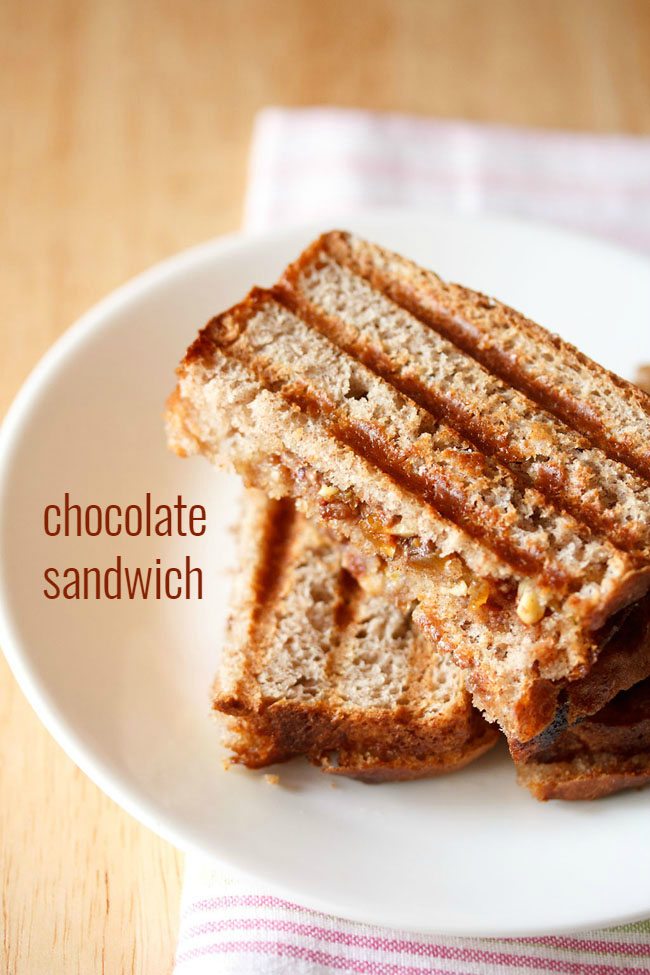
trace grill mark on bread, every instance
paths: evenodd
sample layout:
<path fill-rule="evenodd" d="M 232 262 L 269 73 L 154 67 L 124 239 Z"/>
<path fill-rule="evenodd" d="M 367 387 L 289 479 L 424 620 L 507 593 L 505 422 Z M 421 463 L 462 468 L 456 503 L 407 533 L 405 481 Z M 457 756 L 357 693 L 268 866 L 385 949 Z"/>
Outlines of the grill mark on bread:
<path fill-rule="evenodd" d="M 427 504 L 455 523 L 462 524 L 463 507 L 449 490 L 444 490 L 442 479 L 437 482 L 405 472 L 403 468 L 404 458 L 392 450 L 390 444 L 382 439 L 379 429 L 368 431 L 341 419 L 332 403 L 310 393 L 306 386 L 293 380 L 285 384 L 271 367 L 262 367 L 258 362 L 233 352 L 229 344 L 221 351 L 232 356 L 269 391 L 281 395 L 284 400 L 312 418 L 321 420 L 335 439 L 378 468 L 402 488 L 424 499 Z M 535 558 L 526 552 L 520 553 L 505 544 L 502 538 L 494 538 L 494 550 L 516 569 L 524 573 L 532 573 L 543 564 L 541 559 Z M 463 528 L 472 536 L 486 540 L 487 536 L 484 525 L 478 527 L 475 522 L 468 522 Z M 566 586 L 568 579 L 559 571 L 553 577 L 549 571 L 546 581 L 554 583 L 558 588 Z"/>
<path fill-rule="evenodd" d="M 354 623 L 358 606 L 362 595 L 361 590 L 356 580 L 345 568 L 341 568 L 338 574 L 333 615 L 336 632 L 342 632 Z"/>
<path fill-rule="evenodd" d="M 461 349 L 497 376 L 525 394 L 568 426 L 588 437 L 610 458 L 625 465 L 646 480 L 650 479 L 650 397 L 642 390 L 596 363 L 573 346 L 502 303 L 480 293 L 442 280 L 432 272 L 420 268 L 412 262 L 376 245 L 370 245 L 344 232 L 335 231 L 325 235 L 316 243 L 338 260 L 351 266 L 374 287 Z M 570 381 L 560 382 L 557 376 L 551 377 L 550 369 L 535 367 L 541 352 L 542 358 L 558 353 L 569 362 L 576 377 L 606 386 L 623 410 L 626 426 L 638 429 L 639 413 L 645 414 L 644 431 L 631 439 L 620 434 L 615 423 L 609 421 L 607 408 L 588 403 L 570 388 Z M 381 267 L 388 261 L 401 268 L 399 274 L 388 277 Z M 498 331 L 509 331 L 510 348 L 505 348 Z M 528 339 L 535 347 L 535 357 L 523 345 Z M 489 317 L 492 330 L 481 322 Z M 427 303 L 423 303 L 422 293 L 426 293 Z"/>
<path fill-rule="evenodd" d="M 336 696 L 338 691 L 337 680 L 337 675 L 346 650 L 349 631 L 354 627 L 358 610 L 362 599 L 362 591 L 356 580 L 344 567 L 339 567 L 337 573 L 332 610 L 332 632 L 329 650 L 325 664 L 325 676 L 329 683 L 332 694 Z"/>
<path fill-rule="evenodd" d="M 568 575 L 545 563 L 543 556 L 538 558 L 526 551 L 518 550 L 488 528 L 486 524 L 478 526 L 466 516 L 463 503 L 454 496 L 453 489 L 444 483 L 444 478 L 418 477 L 415 473 L 407 474 L 403 468 L 404 458 L 392 450 L 389 443 L 382 441 L 379 431 L 367 431 L 339 420 L 333 422 L 327 418 L 324 401 L 310 397 L 305 390 L 280 388 L 272 390 L 278 392 L 289 402 L 308 415 L 321 418 L 327 423 L 333 437 L 392 478 L 395 483 L 407 491 L 420 497 L 443 516 L 464 529 L 471 536 L 479 539 L 515 569 L 524 574 L 538 573 L 545 584 L 559 593 L 570 591 L 572 581 Z M 329 403 L 329 412 L 334 412 Z M 385 532 L 390 537 L 390 529 Z"/>
<path fill-rule="evenodd" d="M 251 579 L 251 593 L 253 601 L 249 623 L 251 645 L 256 648 L 256 652 L 249 654 L 246 663 L 246 672 L 257 673 L 263 665 L 263 654 L 264 634 L 271 623 L 270 616 L 274 605 L 287 582 L 287 573 L 291 558 L 291 549 L 295 540 L 297 525 L 295 507 L 289 498 L 271 500 L 263 513 L 263 521 L 260 527 L 259 549 Z"/>
<path fill-rule="evenodd" d="M 255 599 L 255 606 L 252 614 L 253 634 L 260 622 L 266 608 L 273 600 L 283 584 L 285 567 L 288 559 L 296 518 L 295 506 L 289 499 L 283 498 L 270 501 L 261 535 L 260 553 L 252 583 L 252 587 Z"/>
<path fill-rule="evenodd" d="M 515 481 L 536 488 L 550 504 L 569 512 L 590 530 L 605 532 L 622 550 L 650 552 L 650 485 L 624 465 L 613 460 L 575 430 L 488 371 L 481 364 L 436 332 L 433 339 L 431 326 L 402 302 L 396 302 L 380 287 L 378 298 L 403 317 L 390 335 L 379 308 L 374 319 L 365 312 L 372 295 L 361 309 L 362 294 L 358 294 L 360 322 L 355 321 L 353 309 L 347 314 L 345 302 L 333 314 L 319 303 L 318 294 L 347 294 L 344 280 L 326 285 L 322 275 L 349 274 L 360 289 L 374 288 L 374 278 L 360 274 L 358 264 L 348 256 L 331 259 L 326 239 L 315 243 L 285 274 L 274 290 L 275 298 L 341 348 L 432 415 L 453 427 L 461 436 L 508 467 Z M 434 378 L 423 379 L 432 368 L 438 371 Z M 459 374 L 467 378 L 461 386 L 456 381 Z M 477 397 L 487 409 L 477 410 Z"/>

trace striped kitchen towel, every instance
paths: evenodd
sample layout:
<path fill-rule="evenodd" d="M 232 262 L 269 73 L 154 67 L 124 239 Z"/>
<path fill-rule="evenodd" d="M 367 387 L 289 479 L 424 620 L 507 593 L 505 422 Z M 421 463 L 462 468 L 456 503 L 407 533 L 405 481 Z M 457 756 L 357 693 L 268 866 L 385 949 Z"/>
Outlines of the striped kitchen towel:
<path fill-rule="evenodd" d="M 325 108 L 290 110 L 272 108 L 260 113 L 255 124 L 244 226 L 256 230 L 304 220 L 344 209 L 375 205 L 432 206 L 469 212 L 503 212 L 551 221 L 650 251 L 650 139 L 618 136 L 596 136 L 534 131 Z M 319 914 L 287 900 L 251 880 L 237 878 L 188 855 L 175 975 L 244 975 L 249 972 L 264 975 L 328 975 L 347 972 L 362 975 L 495 975 L 499 973 L 562 973 L 566 975 L 650 975 L 650 921 L 571 936 L 511 939 L 444 938 L 383 929 Z"/>
<path fill-rule="evenodd" d="M 315 912 L 278 896 L 249 880 L 239 879 L 188 856 L 186 866 L 176 975 L 333 975 L 340 972 L 361 975 L 487 975 L 522 973 L 570 975 L 647 975 L 650 971 L 650 921 L 571 936 L 551 936 L 521 939 L 451 938 L 406 933 L 347 921 Z"/>

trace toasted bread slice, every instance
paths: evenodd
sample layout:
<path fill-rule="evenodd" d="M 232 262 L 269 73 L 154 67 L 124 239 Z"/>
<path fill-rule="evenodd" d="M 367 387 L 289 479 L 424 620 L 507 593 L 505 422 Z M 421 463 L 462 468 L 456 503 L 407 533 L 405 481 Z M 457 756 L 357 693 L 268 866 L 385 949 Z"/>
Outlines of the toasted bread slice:
<path fill-rule="evenodd" d="M 235 760 L 255 769 L 302 754 L 325 771 L 375 781 L 435 775 L 462 767 L 491 747 L 499 736 L 472 706 L 460 669 L 448 658 L 437 653 L 413 626 L 410 618 L 380 598 L 364 592 L 342 565 L 339 549 L 307 523 L 289 500 L 272 501 L 249 491 L 242 530 L 242 567 L 237 580 L 229 630 L 213 702 L 214 710 L 230 716 L 230 746 Z"/>
<path fill-rule="evenodd" d="M 402 258 L 348 234 L 333 232 L 317 240 L 285 273 L 275 291 L 282 301 L 333 341 L 433 415 L 448 421 L 464 438 L 511 469 L 524 484 L 531 485 L 581 521 L 603 532 L 624 550 L 650 552 L 650 486 L 648 479 L 607 455 L 615 451 L 611 440 L 621 429 L 612 427 L 603 451 L 580 432 L 580 418 L 594 406 L 581 402 L 586 390 L 593 388 L 596 411 L 605 399 L 623 410 L 620 421 L 631 425 L 625 456 L 637 445 L 636 465 L 650 472 L 650 450 L 638 433 L 650 428 L 650 398 L 630 384 L 617 379 L 616 394 L 611 388 L 613 377 L 554 336 L 489 298 L 446 283 Z M 521 391 L 522 376 L 539 376 L 566 359 L 580 369 L 581 397 L 566 423 Z M 510 352 L 509 382 L 481 364 L 489 342 L 493 358 L 502 347 L 495 337 L 499 327 Z M 465 328 L 461 348 L 446 336 L 459 340 L 459 321 L 463 308 L 474 324 Z M 575 380 L 570 371 L 554 376 L 560 382 L 559 399 L 567 381 Z M 613 418 L 601 409 L 601 426 Z M 518 347 L 521 371 L 514 369 Z"/>
<path fill-rule="evenodd" d="M 637 788 L 650 783 L 650 680 L 645 680 L 631 689 L 620 694 L 597 714 L 568 729 L 546 748 L 538 750 L 534 761 L 516 762 L 518 779 L 537 799 L 593 799 L 626 789 Z"/>
<path fill-rule="evenodd" d="M 370 254 L 389 277 L 404 273 L 403 260 L 347 235 L 334 233 L 318 240 L 272 291 L 255 290 L 239 306 L 211 321 L 185 356 L 168 413 L 171 444 L 181 453 L 201 452 L 216 463 L 234 466 L 249 483 L 276 497 L 292 495 L 309 518 L 318 519 L 375 564 L 373 571 L 384 574 L 397 599 L 416 603 L 415 615 L 440 647 L 464 667 L 477 704 L 515 740 L 529 741 L 554 720 L 566 683 L 585 677 L 610 637 L 615 614 L 644 596 L 650 585 L 648 487 L 642 462 L 650 420 L 643 393 L 605 372 L 501 304 L 466 293 L 468 308 L 494 322 L 508 349 L 526 340 L 529 358 L 535 342 L 543 351 L 542 361 L 556 377 L 559 363 L 604 382 L 614 421 L 598 400 L 599 424 L 571 418 L 546 411 L 531 396 L 543 397 L 532 380 L 511 385 L 486 367 L 497 359 L 445 335 L 443 327 L 410 306 L 366 265 Z M 431 300 L 439 301 L 446 288 L 433 276 Z M 622 443 L 622 423 L 637 424 Z"/>

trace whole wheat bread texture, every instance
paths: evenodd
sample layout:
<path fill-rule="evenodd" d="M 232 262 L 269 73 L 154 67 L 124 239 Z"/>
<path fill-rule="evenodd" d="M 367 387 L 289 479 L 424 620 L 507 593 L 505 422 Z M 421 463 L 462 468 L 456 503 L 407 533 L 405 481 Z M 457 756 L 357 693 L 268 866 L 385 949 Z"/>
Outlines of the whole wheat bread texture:
<path fill-rule="evenodd" d="M 371 781 L 406 779 L 449 772 L 469 763 L 493 745 L 498 736 L 473 707 L 459 668 L 448 658 L 436 653 L 404 614 L 380 598 L 365 593 L 342 566 L 340 550 L 305 521 L 289 500 L 272 501 L 250 491 L 246 499 L 241 538 L 241 567 L 236 581 L 230 626 L 213 700 L 214 710 L 229 716 L 229 745 L 235 760 L 255 769 L 302 754 L 326 772 L 349 775 Z"/>
<path fill-rule="evenodd" d="M 626 789 L 639 788 L 650 783 L 650 680 L 645 680 L 619 695 L 597 714 L 568 729 L 544 750 L 539 750 L 534 761 L 516 763 L 518 780 L 539 800 L 557 799 L 574 800 L 599 798 Z"/>
<path fill-rule="evenodd" d="M 215 463 L 234 467 L 251 483 L 275 497 L 292 496 L 309 516 L 320 520 L 366 557 L 373 556 L 399 598 L 416 602 L 415 616 L 439 645 L 464 668 L 477 704 L 515 740 L 531 740 L 554 720 L 567 683 L 586 676 L 615 628 L 615 614 L 645 595 L 650 583 L 647 461 L 650 399 L 502 304 L 441 281 L 399 257 L 345 234 L 332 233 L 313 244 L 273 291 L 254 290 L 242 304 L 208 323 L 184 359 L 167 415 L 171 443 L 181 453 L 201 452 Z M 549 411 L 551 384 L 561 406 Z M 600 389 L 587 404 L 578 393 Z"/>

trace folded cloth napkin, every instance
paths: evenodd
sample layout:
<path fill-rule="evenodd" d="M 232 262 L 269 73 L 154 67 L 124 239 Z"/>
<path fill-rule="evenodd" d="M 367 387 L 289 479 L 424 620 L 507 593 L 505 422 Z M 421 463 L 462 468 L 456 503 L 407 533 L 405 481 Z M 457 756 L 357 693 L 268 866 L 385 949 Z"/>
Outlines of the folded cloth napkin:
<path fill-rule="evenodd" d="M 333 109 L 270 109 L 261 112 L 255 123 L 245 215 L 245 228 L 259 230 L 322 215 L 326 226 L 331 210 L 373 205 L 438 206 L 472 212 L 504 212 L 546 219 L 650 251 L 650 138 L 575 135 Z M 302 975 L 328 975 L 339 972 L 385 975 L 540 973 L 571 975 L 613 975 L 617 972 L 650 973 L 650 921 L 572 936 L 516 939 L 462 939 L 398 932 L 326 916 L 285 900 L 251 880 L 241 879 L 188 855 L 175 975 L 298 973 Z"/>

